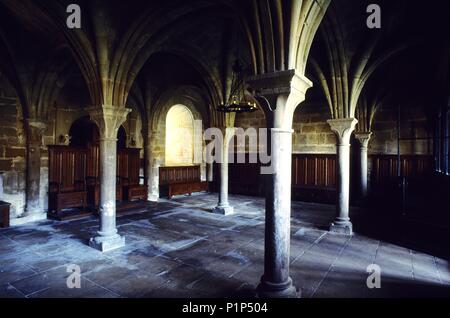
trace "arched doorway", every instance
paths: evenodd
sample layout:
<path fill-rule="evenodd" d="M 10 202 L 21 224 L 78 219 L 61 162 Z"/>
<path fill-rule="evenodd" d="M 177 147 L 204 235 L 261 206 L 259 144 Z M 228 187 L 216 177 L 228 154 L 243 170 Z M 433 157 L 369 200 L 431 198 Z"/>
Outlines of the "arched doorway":
<path fill-rule="evenodd" d="M 189 108 L 183 105 L 176 105 L 171 107 L 166 116 L 166 145 L 165 162 L 166 166 L 172 166 L 189 165 L 193 164 L 194 158 L 194 118 L 192 113 Z"/>
<path fill-rule="evenodd" d="M 99 146 L 100 136 L 98 128 L 96 124 L 92 122 L 88 116 L 79 119 L 74 122 L 71 127 L 69 131 L 69 135 L 70 141 L 69 145 L 72 147 L 76 147 L 87 148 L 94 146 Z M 126 148 L 127 135 L 125 130 L 123 126 L 120 126 L 118 133 L 117 148 L 122 149 Z"/>

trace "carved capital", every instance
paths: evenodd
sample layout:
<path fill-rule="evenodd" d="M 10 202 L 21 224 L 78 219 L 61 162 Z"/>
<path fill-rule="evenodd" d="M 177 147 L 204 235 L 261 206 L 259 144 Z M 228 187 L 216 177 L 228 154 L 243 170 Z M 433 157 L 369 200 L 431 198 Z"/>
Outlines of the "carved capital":
<path fill-rule="evenodd" d="M 361 147 L 361 149 L 365 149 L 365 151 L 368 147 L 369 142 L 372 136 L 372 132 L 357 132 L 356 134 L 355 132 L 355 137 L 358 141 Z"/>
<path fill-rule="evenodd" d="M 118 131 L 120 127 L 126 120 L 128 115 L 131 111 L 131 109 L 114 107 L 110 106 L 104 106 L 100 107 L 95 107 L 87 109 L 88 112 L 92 121 L 96 123 L 99 129 L 101 140 L 117 140 Z"/>
<path fill-rule="evenodd" d="M 267 115 L 273 116 L 273 127 L 288 129 L 292 128 L 293 115 L 297 106 L 304 101 L 307 90 L 313 86 L 312 82 L 309 79 L 293 70 L 283 71 L 264 74 L 252 77 L 248 81 L 251 89 L 254 93 L 257 99 Z"/>
<path fill-rule="evenodd" d="M 32 144 L 41 146 L 42 144 L 42 138 L 45 131 L 47 127 L 46 123 L 43 122 L 38 120 L 32 119 L 26 119 L 25 121 L 27 129 L 27 139 L 29 144 Z"/>
<path fill-rule="evenodd" d="M 295 72 L 295 70 L 290 70 L 284 71 L 270 73 L 254 76 L 248 79 L 248 83 L 253 91 L 260 95 L 267 97 L 272 96 L 276 96 L 284 94 L 288 95 L 292 93 L 296 94 L 305 95 L 307 90 L 313 86 L 312 82 L 304 76 Z"/>
<path fill-rule="evenodd" d="M 330 126 L 332 131 L 334 132 L 337 137 L 338 145 L 350 145 L 350 139 L 351 135 L 355 128 L 358 121 L 354 118 L 346 118 L 344 119 L 336 119 L 328 120 L 327 122 Z"/>

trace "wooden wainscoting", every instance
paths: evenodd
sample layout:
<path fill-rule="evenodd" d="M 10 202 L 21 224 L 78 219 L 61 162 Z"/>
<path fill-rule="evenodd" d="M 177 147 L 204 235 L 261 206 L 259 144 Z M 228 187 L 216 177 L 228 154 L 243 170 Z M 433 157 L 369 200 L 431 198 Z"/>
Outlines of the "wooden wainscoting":
<path fill-rule="evenodd" d="M 292 199 L 297 200 L 311 202 L 333 203 L 336 199 L 336 155 L 328 154 L 294 154 L 292 160 Z"/>
<path fill-rule="evenodd" d="M 398 157 L 395 155 L 371 155 L 370 159 L 372 163 L 371 176 L 370 178 L 372 186 L 378 186 L 397 180 L 398 174 Z M 433 156 L 427 155 L 404 155 L 400 157 L 401 165 L 401 175 L 410 178 L 416 178 L 431 174 L 434 169 L 434 160 Z"/>
<path fill-rule="evenodd" d="M 336 155 L 308 154 L 292 154 L 292 196 L 293 200 L 299 200 L 315 202 L 331 203 L 335 202 L 336 169 L 335 170 Z M 233 163 L 229 163 L 229 192 L 232 194 L 255 196 L 261 197 L 265 195 L 265 191 L 264 180 L 268 177 L 260 174 L 262 163 L 249 163 L 249 154 L 246 154 L 246 163 L 241 164 Z M 214 191 L 218 191 L 220 182 L 220 165 L 214 163 Z"/>
<path fill-rule="evenodd" d="M 302 201 L 334 204 L 336 200 L 337 173 L 336 166 L 337 155 L 333 154 L 292 154 L 292 199 Z M 247 163 L 243 164 L 229 163 L 229 193 L 253 196 L 264 196 L 264 177 L 260 173 L 261 163 Z M 392 192 L 391 185 L 397 181 L 397 157 L 390 155 L 370 155 L 369 159 L 371 166 L 370 188 L 372 192 Z M 401 157 L 402 171 L 409 179 L 420 178 L 427 175 L 433 171 L 434 162 L 432 156 L 411 155 Z M 357 186 L 358 160 L 357 156 L 351 156 L 351 195 L 358 195 Z M 218 191 L 220 182 L 220 165 L 214 163 L 214 191 Z M 249 162 L 249 156 L 247 153 L 245 162 Z"/>

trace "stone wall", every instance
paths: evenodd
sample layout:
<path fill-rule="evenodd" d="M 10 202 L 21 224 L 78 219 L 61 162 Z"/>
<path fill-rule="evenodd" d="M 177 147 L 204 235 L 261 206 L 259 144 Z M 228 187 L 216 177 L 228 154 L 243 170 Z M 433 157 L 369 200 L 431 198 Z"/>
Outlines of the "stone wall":
<path fill-rule="evenodd" d="M 427 118 L 424 108 L 416 107 L 404 107 L 401 112 L 401 138 L 420 138 L 416 140 L 402 140 L 400 143 L 400 152 L 404 155 L 433 155 L 433 132 L 432 125 Z M 397 117 L 398 111 L 392 107 L 383 107 L 376 113 L 372 127 L 373 135 L 369 145 L 369 154 L 397 154 Z"/>
<path fill-rule="evenodd" d="M 26 167 L 26 136 L 22 119 L 22 110 L 15 97 L 0 97 L 0 171 L 3 175 L 3 200 L 11 203 L 11 218 L 17 217 L 23 214 L 25 206 Z"/>
<path fill-rule="evenodd" d="M 293 126 L 294 131 L 293 138 L 293 153 L 305 154 L 306 153 L 325 153 L 323 154 L 335 153 L 335 145 L 336 141 L 334 135 L 326 121 L 330 118 L 328 109 L 320 104 L 306 103 L 298 107 L 294 115 Z M 245 113 L 237 115 L 235 125 L 245 130 L 251 127 L 258 129 L 266 127 L 266 123 L 264 113 L 260 110 L 253 113 Z M 248 143 L 244 150 L 248 151 Z M 239 151 L 245 148 L 238 147 Z"/>
<path fill-rule="evenodd" d="M 336 153 L 336 138 L 326 121 L 330 118 L 328 109 L 325 105 L 310 103 L 305 103 L 298 107 L 294 115 L 293 126 L 294 131 L 293 140 L 293 153 L 306 154 L 315 154 L 319 153 L 328 154 L 332 154 Z M 433 134 L 432 125 L 427 119 L 427 115 L 423 107 L 409 107 L 402 110 L 401 127 L 401 138 L 420 138 L 417 140 L 401 141 L 400 145 L 402 154 L 407 155 L 431 155 L 433 152 L 433 143 L 432 138 Z M 397 154 L 397 110 L 389 107 L 385 107 L 378 110 L 374 118 L 372 131 L 373 135 L 369 145 L 369 154 Z M 237 115 L 235 125 L 244 129 L 251 128 L 262 128 L 266 126 L 264 114 L 261 110 L 250 114 L 246 113 Z M 248 144 L 244 149 L 248 152 Z M 352 146 L 357 144 L 353 141 Z"/>

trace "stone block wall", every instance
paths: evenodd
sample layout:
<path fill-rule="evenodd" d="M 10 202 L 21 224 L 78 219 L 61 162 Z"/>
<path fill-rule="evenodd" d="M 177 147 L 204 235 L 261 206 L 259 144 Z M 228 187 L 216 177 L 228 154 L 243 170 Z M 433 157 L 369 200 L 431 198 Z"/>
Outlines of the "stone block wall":
<path fill-rule="evenodd" d="M 3 200 L 11 203 L 11 217 L 16 217 L 22 215 L 24 211 L 25 203 L 26 169 L 26 136 L 22 119 L 22 110 L 15 97 L 0 97 L 0 173 L 2 174 L 3 186 Z"/>
<path fill-rule="evenodd" d="M 400 152 L 404 155 L 433 155 L 433 133 L 432 124 L 428 119 L 424 109 L 417 107 L 405 107 L 401 112 L 401 123 L 400 127 L 401 133 L 401 138 L 419 138 L 416 140 L 401 140 L 400 145 Z M 397 154 L 398 145 L 397 144 L 397 110 L 391 107 L 384 107 L 379 110 L 375 116 L 372 129 L 373 135 L 369 145 L 369 154 Z"/>
<path fill-rule="evenodd" d="M 303 154 L 312 153 L 321 153 L 326 154 L 335 153 L 336 149 L 336 140 L 334 135 L 326 121 L 330 119 L 328 109 L 322 105 L 313 103 L 304 103 L 304 105 L 299 106 L 294 114 L 293 127 L 294 131 L 293 138 L 293 153 Z M 245 113 L 237 115 L 235 125 L 245 130 L 252 127 L 257 129 L 266 127 L 266 123 L 263 111 L 258 111 L 254 113 Z M 244 147 L 240 147 L 237 149 L 248 151 L 248 144 Z"/>

